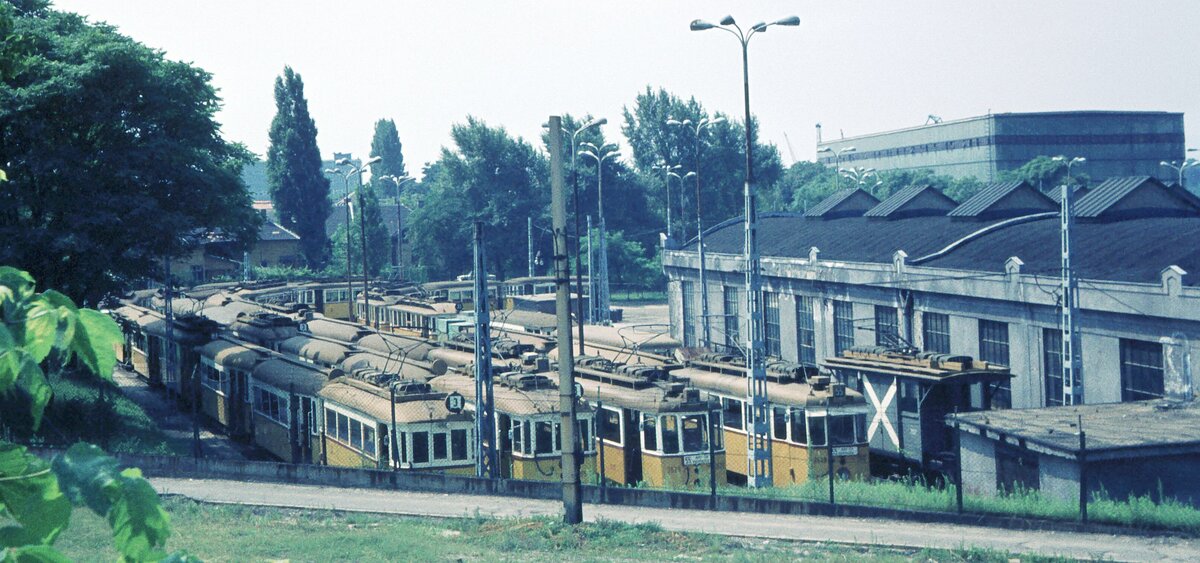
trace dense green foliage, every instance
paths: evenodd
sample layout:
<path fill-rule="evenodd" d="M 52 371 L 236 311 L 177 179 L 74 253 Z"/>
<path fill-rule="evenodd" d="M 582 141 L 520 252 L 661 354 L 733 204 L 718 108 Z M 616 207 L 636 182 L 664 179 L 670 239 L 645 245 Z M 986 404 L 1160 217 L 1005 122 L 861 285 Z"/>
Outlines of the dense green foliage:
<path fill-rule="evenodd" d="M 160 507 L 157 495 L 137 469 L 122 469 L 117 462 L 94 446 L 80 443 L 48 462 L 16 445 L 0 440 L 0 513 L 7 519 L 0 535 L 5 561 L 67 561 L 52 545 L 66 528 L 74 506 L 84 506 L 106 519 L 111 529 L 113 545 L 125 561 L 159 560 L 167 556 L 163 549 L 170 531 L 166 512 Z M 45 371 L 58 372 L 73 361 L 94 376 L 110 380 L 116 361 L 114 348 L 122 339 L 121 330 L 111 318 L 93 309 L 77 308 L 64 294 L 52 290 L 36 293 L 34 280 L 28 273 L 9 267 L 0 267 L 0 366 L 0 393 L 25 398 L 24 409 L 36 429 L 53 394 Z"/>
<path fill-rule="evenodd" d="M 352 261 L 356 270 L 353 274 L 361 274 L 362 258 L 363 221 L 365 220 L 366 229 L 365 233 L 367 250 L 368 268 L 371 276 L 377 275 L 386 266 L 390 265 L 391 247 L 392 243 L 381 210 L 379 199 L 371 186 L 362 187 L 361 207 L 358 197 L 353 196 L 353 215 L 349 228 L 350 250 Z M 329 265 L 329 273 L 345 274 L 346 258 L 347 226 L 343 223 L 331 237 L 333 257 Z"/>
<path fill-rule="evenodd" d="M 302 77 L 286 66 L 282 76 L 276 78 L 274 92 L 277 112 L 272 122 L 269 135 L 270 145 L 267 156 L 267 169 L 270 192 L 276 212 L 283 226 L 300 235 L 301 250 L 309 267 L 315 269 L 323 267 L 328 256 L 328 241 L 325 230 L 325 223 L 331 211 L 329 180 L 323 175 L 321 157 L 316 141 L 317 129 L 310 115 L 304 94 Z"/>
<path fill-rule="evenodd" d="M 911 171 L 886 171 L 861 175 L 862 185 L 857 184 L 854 173 L 838 174 L 830 167 L 813 162 L 802 161 L 794 163 L 776 184 L 761 189 L 760 209 L 764 211 L 787 211 L 802 212 L 821 201 L 839 189 L 861 187 L 881 200 L 908 186 L 916 184 L 928 184 L 938 189 L 956 201 L 961 202 L 978 192 L 985 184 L 973 178 L 954 178 L 942 175 L 937 175 L 926 169 Z"/>
<path fill-rule="evenodd" d="M 258 218 L 238 174 L 250 154 L 240 146 L 223 140 L 214 115 L 221 105 L 207 72 L 185 63 L 165 60 L 162 54 L 118 33 L 111 26 L 90 23 L 78 15 L 50 10 L 43 1 L 18 1 L 19 12 L 5 1 L 0 6 L 0 110 L 0 157 L 9 181 L 0 184 L 0 262 L 16 265 L 76 299 L 94 303 L 106 293 L 140 278 L 152 276 L 162 257 L 184 255 L 201 242 L 194 234 L 218 230 L 245 245 L 255 239 Z"/>
<path fill-rule="evenodd" d="M 1057 161 L 1049 156 L 1039 156 L 1017 169 L 1001 173 L 1001 179 L 1006 180 L 1022 180 L 1043 192 L 1048 192 L 1059 189 L 1065 180 L 1068 167 L 1066 161 Z M 1077 169 L 1071 176 L 1071 186 L 1088 185 L 1089 176 Z"/>
<path fill-rule="evenodd" d="M 381 119 L 376 122 L 373 137 L 371 143 L 370 157 L 380 157 L 381 161 L 371 166 L 372 185 L 379 193 L 391 198 L 396 192 L 396 183 L 380 180 L 385 176 L 400 178 L 407 174 L 405 167 L 401 144 L 396 126 L 393 120 L 387 119 Z"/>
<path fill-rule="evenodd" d="M 421 203 L 410 216 L 410 243 L 414 245 L 415 259 L 431 279 L 445 279 L 471 271 L 472 257 L 472 231 L 474 221 L 481 221 L 486 228 L 485 243 L 490 273 L 502 279 L 523 274 L 526 270 L 526 217 L 533 215 L 536 224 L 548 225 L 549 198 L 547 161 L 527 141 L 510 136 L 505 129 L 492 127 L 472 116 L 466 123 L 455 125 L 450 133 L 456 149 L 443 148 L 440 158 L 422 184 L 424 195 Z"/>

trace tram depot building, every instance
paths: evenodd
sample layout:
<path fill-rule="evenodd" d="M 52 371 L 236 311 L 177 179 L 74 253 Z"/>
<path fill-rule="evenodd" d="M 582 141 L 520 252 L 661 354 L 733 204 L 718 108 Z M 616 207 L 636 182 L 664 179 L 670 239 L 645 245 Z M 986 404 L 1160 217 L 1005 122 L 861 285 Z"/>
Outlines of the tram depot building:
<path fill-rule="evenodd" d="M 930 186 L 910 186 L 881 202 L 856 187 L 837 192 L 804 214 L 762 214 L 757 227 L 762 270 L 765 348 L 767 355 L 813 366 L 854 346 L 906 344 L 921 350 L 967 356 L 1011 368 L 1013 377 L 992 396 L 991 408 L 1040 409 L 992 416 L 989 430 L 975 434 L 991 444 L 986 452 L 981 442 L 975 452 L 997 464 L 996 437 L 1018 434 L 1032 416 L 1062 403 L 1060 306 L 1061 241 L 1058 199 L 1022 182 L 993 183 L 960 205 Z M 1089 405 L 1191 397 L 1190 349 L 1200 345 L 1200 274 L 1200 243 L 1200 200 L 1180 189 L 1143 176 L 1110 178 L 1088 191 L 1077 192 L 1071 241 L 1073 269 L 1078 279 L 1083 402 Z M 711 348 L 737 350 L 747 329 L 743 220 L 736 217 L 705 231 L 707 294 L 702 296 L 696 240 L 664 251 L 672 335 L 688 346 L 699 345 L 707 321 Z M 1103 419 L 1116 410 L 1097 408 L 1082 415 L 1085 431 L 1090 418 Z M 1127 431 L 1157 444 L 1155 433 L 1131 425 Z M 913 390 L 895 389 L 897 401 Z M 701 299 L 707 299 L 708 317 L 703 318 Z M 1193 409 L 1176 409 L 1166 417 Z"/>

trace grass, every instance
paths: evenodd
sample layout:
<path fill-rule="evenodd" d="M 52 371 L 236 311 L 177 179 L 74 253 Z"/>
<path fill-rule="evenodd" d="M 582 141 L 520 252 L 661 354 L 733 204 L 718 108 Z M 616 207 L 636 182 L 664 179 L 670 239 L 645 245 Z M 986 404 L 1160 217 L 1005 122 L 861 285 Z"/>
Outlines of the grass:
<path fill-rule="evenodd" d="M 1157 504 L 1148 496 L 1119 500 L 1108 498 L 1103 494 L 1095 494 L 1088 504 L 1089 522 L 1127 526 L 1135 528 L 1174 531 L 1200 535 L 1200 510 L 1171 498 Z M 941 488 L 927 487 L 918 480 L 902 481 L 839 481 L 835 483 L 835 501 L 840 504 L 946 512 L 957 512 L 954 485 Z M 1033 490 L 993 497 L 964 495 L 964 511 L 968 512 L 1064 521 L 1079 519 L 1079 503 L 1045 498 Z M 828 502 L 828 481 L 821 479 L 799 485 L 757 489 L 728 486 L 717 492 L 722 495 L 804 500 L 822 502 Z"/>
<path fill-rule="evenodd" d="M 609 299 L 614 303 L 632 303 L 636 304 L 655 303 L 666 303 L 666 291 L 657 291 L 647 290 L 645 291 L 613 291 Z"/>
<path fill-rule="evenodd" d="M 185 455 L 190 451 L 186 440 L 174 440 L 168 437 L 140 406 L 125 396 L 115 384 L 90 377 L 66 374 L 51 376 L 50 382 L 55 395 L 46 410 L 41 428 L 35 433 L 31 431 L 28 417 L 16 416 L 3 420 L 16 441 L 33 445 L 66 446 L 79 441 L 94 443 L 114 453 Z M 0 401 L 0 412 L 6 409 L 8 401 Z M 23 409 L 11 408 L 8 412 L 23 412 Z M 105 401 L 100 400 L 102 388 Z"/>
<path fill-rule="evenodd" d="M 779 561 L 800 559 L 822 561 L 856 561 L 868 558 L 886 561 L 936 561 L 1009 562 L 1010 555 L 986 549 L 927 550 L 863 547 L 737 538 L 666 531 L 655 524 L 627 524 L 605 521 L 570 527 L 553 518 L 496 519 L 482 518 L 442 519 L 204 504 L 181 498 L 165 498 L 164 505 L 172 517 L 171 550 L 184 550 L 207 561 L 319 561 L 342 560 L 367 561 L 515 561 L 540 560 L 605 561 L 623 560 L 654 561 L 684 558 L 690 560 Z M 90 513 L 77 511 L 67 532 L 56 545 L 69 556 L 78 561 L 114 561 L 106 522 Z M 1059 561 L 1051 558 L 1024 555 L 1021 561 Z"/>

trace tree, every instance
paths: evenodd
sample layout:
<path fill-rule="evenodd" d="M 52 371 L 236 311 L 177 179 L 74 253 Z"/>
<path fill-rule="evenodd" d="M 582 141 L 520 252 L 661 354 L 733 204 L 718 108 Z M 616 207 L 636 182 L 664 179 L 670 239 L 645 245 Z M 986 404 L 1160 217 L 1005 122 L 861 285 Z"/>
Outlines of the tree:
<path fill-rule="evenodd" d="M 276 212 L 282 224 L 299 235 L 302 252 L 310 269 L 320 269 L 326 262 L 328 251 L 325 223 L 332 209 L 329 200 L 330 185 L 322 170 L 322 162 L 316 140 L 317 132 L 314 120 L 310 116 L 304 95 L 302 78 L 289 67 L 285 67 L 282 76 L 277 77 L 274 89 L 277 112 L 270 127 L 267 166 L 269 188 Z"/>
<path fill-rule="evenodd" d="M 381 161 L 372 166 L 372 184 L 380 194 L 395 193 L 399 195 L 398 189 L 394 183 L 381 182 L 380 178 L 386 176 L 401 177 L 406 175 L 402 151 L 402 147 L 394 121 L 389 119 L 379 119 L 375 125 L 374 134 L 371 144 L 370 157 L 380 157 Z"/>
<path fill-rule="evenodd" d="M 390 237 L 381 210 L 379 200 L 373 188 L 369 185 L 362 188 L 362 209 L 359 209 L 358 197 L 351 195 L 353 216 L 349 226 L 351 259 L 358 268 L 362 263 L 362 221 L 366 220 L 366 237 L 368 252 L 368 268 L 371 276 L 378 275 L 382 268 L 390 263 Z M 333 258 L 329 265 L 332 271 L 345 273 L 346 255 L 347 224 L 340 225 L 332 238 Z M 360 270 L 351 274 L 360 274 Z"/>
<path fill-rule="evenodd" d="M 550 195 L 546 180 L 549 174 L 546 159 L 523 139 L 511 137 L 503 127 L 494 128 L 473 117 L 468 117 L 466 123 L 454 125 L 450 133 L 456 149 L 444 148 L 437 163 L 429 168 L 421 189 L 428 190 L 410 217 L 410 244 L 418 250 L 419 270 L 432 279 L 444 279 L 469 272 L 472 266 L 472 232 L 474 220 L 482 221 L 487 231 L 485 241 L 489 272 L 502 279 L 526 270 L 524 247 L 526 242 L 526 218 L 533 214 L 536 223 L 547 226 Z"/>
<path fill-rule="evenodd" d="M 117 461 L 90 444 L 77 444 L 50 462 L 28 452 L 25 448 L 0 439 L 0 514 L 8 521 L 0 531 L 0 543 L 5 561 L 69 561 L 52 546 L 67 527 L 74 506 L 85 506 L 107 520 L 112 529 L 114 544 L 126 562 L 165 559 L 164 545 L 170 533 L 167 514 L 161 507 L 156 493 L 136 468 L 121 469 Z M 110 380 L 116 361 L 114 348 L 122 339 L 121 330 L 111 318 L 93 309 L 77 308 L 67 296 L 52 289 L 37 294 L 33 276 L 11 267 L 0 267 L 0 312 L 6 322 L 0 325 L 0 394 L 22 396 L 35 426 L 40 425 L 42 414 L 53 393 L 43 369 L 62 370 L 75 363 L 94 376 Z M 185 555 L 173 554 L 173 561 L 189 561 Z"/>
<path fill-rule="evenodd" d="M 0 184 L 0 262 L 16 265 L 78 300 L 90 303 L 139 279 L 155 276 L 163 257 L 185 255 L 197 247 L 207 234 L 220 232 L 243 247 L 256 239 L 259 219 L 239 174 L 250 155 L 244 148 L 223 139 L 214 116 L 221 105 L 207 72 L 185 63 L 173 61 L 102 24 L 91 24 L 78 15 L 50 10 L 43 1 L 24 0 L 15 11 L 7 1 L 0 4 L 9 15 L 0 29 L 0 159 L 10 180 Z"/>
<path fill-rule="evenodd" d="M 623 131 L 633 151 L 633 160 L 644 177 L 654 178 L 659 188 L 652 191 L 652 206 L 659 211 L 664 225 L 666 202 L 663 173 L 652 168 L 662 163 L 682 165 L 680 176 L 699 167 L 703 218 L 706 227 L 732 217 L 742 215 L 744 211 L 743 187 L 745 178 L 745 126 L 720 113 L 709 115 L 702 105 L 693 98 L 685 101 L 660 88 L 657 92 L 649 88 L 637 96 L 633 108 L 625 107 Z M 778 151 L 774 145 L 758 143 L 757 127 L 753 127 L 752 165 L 759 195 L 770 188 L 782 175 L 782 166 Z M 674 217 L 678 217 L 677 233 L 689 238 L 695 235 L 695 184 L 690 180 L 682 188 L 676 179 L 672 184 Z M 706 130 L 697 149 L 695 130 L 666 124 L 668 119 L 689 120 L 694 124 L 707 117 L 726 119 Z"/>
<path fill-rule="evenodd" d="M 1055 191 L 1063 184 L 1067 170 L 1067 163 L 1063 161 L 1056 161 L 1050 156 L 1038 156 L 1014 170 L 1001 172 L 1000 176 L 1002 180 L 1022 180 L 1043 192 Z M 1071 178 L 1072 186 L 1087 185 L 1090 179 L 1085 173 L 1075 172 Z"/>

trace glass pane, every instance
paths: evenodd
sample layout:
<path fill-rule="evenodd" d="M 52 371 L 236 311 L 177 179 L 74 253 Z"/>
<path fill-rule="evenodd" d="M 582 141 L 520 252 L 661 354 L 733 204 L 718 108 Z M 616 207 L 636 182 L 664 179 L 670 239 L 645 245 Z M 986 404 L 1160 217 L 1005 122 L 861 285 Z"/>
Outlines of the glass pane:
<path fill-rule="evenodd" d="M 550 422 L 540 421 L 535 423 L 535 454 L 542 454 L 551 453 L 555 450 L 554 446 L 552 426 Z"/>
<path fill-rule="evenodd" d="M 829 418 L 829 436 L 834 446 L 844 446 L 855 444 L 854 416 L 850 415 L 836 415 Z"/>
<path fill-rule="evenodd" d="M 375 432 L 374 428 L 364 425 L 363 446 L 364 452 L 373 456 L 375 453 Z"/>
<path fill-rule="evenodd" d="M 807 444 L 807 428 L 805 414 L 803 410 L 799 409 L 792 409 L 790 422 L 791 442 L 802 445 Z"/>
<path fill-rule="evenodd" d="M 683 442 L 683 452 L 700 452 L 708 450 L 706 421 L 707 417 L 703 415 L 685 415 L 682 420 Z"/>
<path fill-rule="evenodd" d="M 809 429 L 809 445 L 813 447 L 826 446 L 825 433 L 825 416 L 817 416 L 809 418 L 807 422 Z"/>
<path fill-rule="evenodd" d="M 643 449 L 649 451 L 659 451 L 657 436 L 657 422 L 655 418 L 649 415 L 643 415 L 642 421 Z"/>
<path fill-rule="evenodd" d="M 445 460 L 448 456 L 448 435 L 445 433 L 434 433 L 433 450 L 433 458 L 436 460 Z"/>
<path fill-rule="evenodd" d="M 350 445 L 357 449 L 362 449 L 362 425 L 358 420 L 350 419 Z"/>
<path fill-rule="evenodd" d="M 787 440 L 787 433 L 786 408 L 782 407 L 772 407 L 772 438 L 779 440 Z"/>
<path fill-rule="evenodd" d="M 412 435 L 412 459 L 415 464 L 429 463 L 429 437 L 428 432 L 414 432 Z"/>
<path fill-rule="evenodd" d="M 742 429 L 744 425 L 742 410 L 742 401 L 731 398 L 722 398 L 723 412 L 723 421 L 724 427 L 734 429 Z"/>
<path fill-rule="evenodd" d="M 453 460 L 464 460 L 468 458 L 467 451 L 467 431 L 464 429 L 451 430 L 451 456 Z"/>
<path fill-rule="evenodd" d="M 603 421 L 603 426 L 597 429 L 598 433 L 602 432 L 601 436 L 606 440 L 615 443 L 619 445 L 623 445 L 623 437 L 621 433 L 620 416 L 620 412 L 606 409 L 602 409 L 601 414 L 601 418 Z"/>
<path fill-rule="evenodd" d="M 679 422 L 676 416 L 670 415 L 661 417 L 662 427 L 662 440 L 663 452 L 667 454 L 672 454 L 679 453 L 679 440 L 680 436 L 679 427 Z"/>

